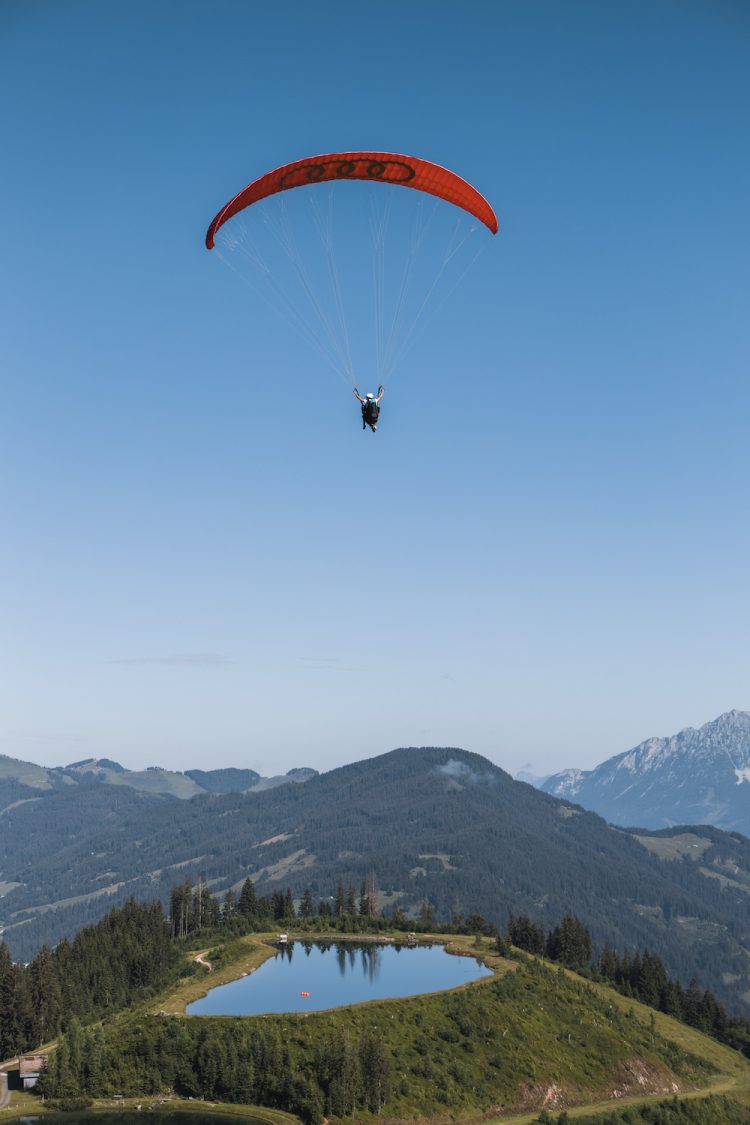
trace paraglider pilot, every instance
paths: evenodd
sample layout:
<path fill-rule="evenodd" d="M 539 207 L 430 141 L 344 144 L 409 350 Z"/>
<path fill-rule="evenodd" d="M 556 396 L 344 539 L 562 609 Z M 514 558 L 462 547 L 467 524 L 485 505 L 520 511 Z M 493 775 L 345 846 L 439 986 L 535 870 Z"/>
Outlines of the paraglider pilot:
<path fill-rule="evenodd" d="M 381 384 L 378 389 L 378 396 L 376 397 L 371 393 L 367 393 L 364 399 L 359 393 L 355 386 L 354 393 L 361 404 L 362 420 L 362 425 L 364 430 L 368 425 L 374 434 L 376 431 L 380 410 L 379 403 L 382 398 L 384 393 L 384 389 Z"/>

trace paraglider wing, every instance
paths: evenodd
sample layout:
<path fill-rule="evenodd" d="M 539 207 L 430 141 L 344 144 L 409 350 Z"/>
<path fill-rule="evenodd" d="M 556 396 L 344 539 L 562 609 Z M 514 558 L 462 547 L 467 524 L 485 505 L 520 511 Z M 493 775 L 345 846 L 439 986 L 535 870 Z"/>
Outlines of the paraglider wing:
<path fill-rule="evenodd" d="M 210 224 L 206 237 L 206 247 L 212 250 L 216 233 L 226 221 L 243 209 L 273 194 L 296 187 L 340 179 L 372 180 L 409 187 L 434 195 L 467 211 L 487 226 L 492 233 L 498 233 L 498 220 L 490 204 L 473 186 L 453 172 L 429 161 L 399 154 L 378 152 L 346 152 L 310 157 L 285 165 L 267 173 L 247 186 L 223 207 Z"/>

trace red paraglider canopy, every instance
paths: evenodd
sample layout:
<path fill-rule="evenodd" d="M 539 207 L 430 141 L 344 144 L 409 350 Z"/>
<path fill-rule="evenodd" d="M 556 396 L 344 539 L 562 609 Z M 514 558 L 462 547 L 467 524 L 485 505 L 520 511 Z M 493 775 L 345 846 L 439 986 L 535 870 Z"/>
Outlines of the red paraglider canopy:
<path fill-rule="evenodd" d="M 243 209 L 273 194 L 296 187 L 339 179 L 373 180 L 410 187 L 436 196 L 464 209 L 485 224 L 494 235 L 498 229 L 498 220 L 489 202 L 469 183 L 446 168 L 425 160 L 399 154 L 379 152 L 345 152 L 309 157 L 280 167 L 265 174 L 250 184 L 224 206 L 210 224 L 206 237 L 206 248 L 213 249 L 216 232 L 230 218 Z"/>

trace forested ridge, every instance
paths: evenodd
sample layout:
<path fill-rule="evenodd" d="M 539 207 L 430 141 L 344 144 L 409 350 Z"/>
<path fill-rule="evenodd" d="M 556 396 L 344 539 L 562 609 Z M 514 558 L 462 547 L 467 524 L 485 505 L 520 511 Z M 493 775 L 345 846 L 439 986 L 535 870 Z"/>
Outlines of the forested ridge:
<path fill-rule="evenodd" d="M 171 890 L 169 918 L 158 904 L 129 903 L 53 951 L 45 949 L 27 966 L 14 965 L 0 946 L 0 1044 L 5 1057 L 65 1033 L 40 1084 L 40 1091 L 61 1102 L 116 1093 L 147 1095 L 170 1089 L 183 1096 L 269 1105 L 295 1112 L 309 1122 L 361 1113 L 434 1113 L 448 1105 L 458 1111 L 486 1109 L 489 1105 L 524 1106 L 549 1082 L 568 1103 L 632 1081 L 636 1056 L 638 1081 L 657 1091 L 675 1080 L 700 1085 L 712 1068 L 662 1039 L 651 1026 L 606 1003 L 580 980 L 571 980 L 522 952 L 542 955 L 596 979 L 611 981 L 624 993 L 639 999 L 671 998 L 663 1009 L 745 1051 L 750 1043 L 750 1024 L 730 1019 L 713 997 L 672 982 L 658 958 L 648 953 L 621 956 L 606 948 L 594 956 L 591 935 L 582 921 L 568 914 L 547 932 L 527 916 L 511 916 L 507 935 L 478 914 L 454 916 L 451 929 L 479 940 L 487 958 L 504 957 L 502 975 L 477 988 L 302 1017 L 264 1017 L 259 1020 L 208 1018 L 178 1020 L 127 1013 L 139 1001 L 159 994 L 186 971 L 186 948 L 210 946 L 218 964 L 237 937 L 287 925 L 302 933 L 357 934 L 412 927 L 425 932 L 435 921 L 429 900 L 423 902 L 417 921 L 406 918 L 396 904 L 382 916 L 372 879 L 356 887 L 341 880 L 317 902 L 308 887 L 297 900 L 289 889 L 262 896 L 248 877 L 238 893 L 230 889 L 220 900 L 202 883 L 181 882 Z"/>
<path fill-rule="evenodd" d="M 0 1060 L 31 1049 L 54 1038 L 74 1022 L 89 1023 L 124 1009 L 175 979 L 184 967 L 180 949 L 172 939 L 161 905 L 157 902 L 142 904 L 132 901 L 113 911 L 101 921 L 81 931 L 71 943 L 64 938 L 53 951 L 44 947 L 26 967 L 13 962 L 6 946 L 0 942 Z"/>
<path fill-rule="evenodd" d="M 515 781 L 484 759 L 456 749 L 399 750 L 339 769 L 299 785 L 251 795 L 203 796 L 186 802 L 95 784 L 88 785 L 84 804 L 63 791 L 17 806 L 0 819 L 1 870 L 4 881 L 21 884 L 1 900 L 7 942 L 17 957 L 31 957 L 43 939 L 51 944 L 126 896 L 159 897 L 165 906 L 176 874 L 203 878 L 217 895 L 251 876 L 261 892 L 289 885 L 297 898 L 307 885 L 316 899 L 328 893 L 339 877 L 358 886 L 374 863 L 380 893 L 412 914 L 428 899 L 437 920 L 477 911 L 502 928 L 512 914 L 527 913 L 545 927 L 570 910 L 590 927 L 595 943 L 622 950 L 648 947 L 661 957 L 672 975 L 713 989 L 727 1007 L 741 1006 L 750 944 L 750 895 L 737 879 L 708 877 L 702 871 L 750 868 L 750 843 L 714 831 L 699 864 L 683 859 L 664 861 L 624 831 L 609 828 L 600 818 Z M 26 914 L 38 902 L 60 902 L 80 894 L 91 896 L 52 912 Z"/>

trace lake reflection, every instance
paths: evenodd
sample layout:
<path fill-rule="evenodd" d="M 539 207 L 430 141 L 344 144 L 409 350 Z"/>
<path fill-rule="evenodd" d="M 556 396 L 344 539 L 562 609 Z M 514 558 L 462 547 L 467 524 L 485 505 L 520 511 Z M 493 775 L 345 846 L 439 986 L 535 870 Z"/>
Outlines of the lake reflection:
<path fill-rule="evenodd" d="M 281 947 L 276 954 L 248 976 L 213 989 L 203 998 L 188 1006 L 187 1010 L 190 1015 L 250 1015 L 316 1011 L 378 999 L 402 997 L 452 988 L 491 974 L 490 970 L 475 958 L 447 954 L 441 945 L 410 946 L 393 944 L 297 940 Z"/>

